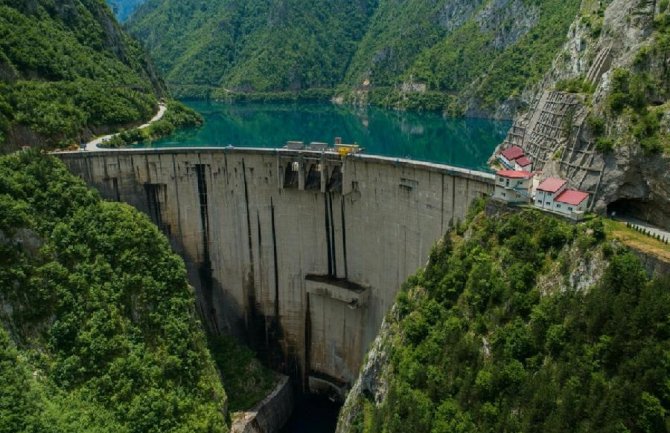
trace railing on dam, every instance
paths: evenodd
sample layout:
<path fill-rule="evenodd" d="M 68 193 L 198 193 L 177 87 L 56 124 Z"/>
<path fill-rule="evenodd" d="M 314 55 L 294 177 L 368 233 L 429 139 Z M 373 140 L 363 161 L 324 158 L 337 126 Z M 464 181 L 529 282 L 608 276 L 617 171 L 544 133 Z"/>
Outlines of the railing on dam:
<path fill-rule="evenodd" d="M 62 153 L 56 154 L 76 173 L 108 199 L 126 202 L 147 213 L 169 238 L 186 263 L 202 317 L 211 331 L 243 334 L 259 347 L 274 366 L 302 380 L 302 384 L 330 382 L 337 389 L 343 389 L 355 378 L 366 351 L 403 282 L 426 263 L 431 248 L 453 224 L 465 218 L 471 201 L 494 190 L 493 174 L 425 162 L 360 154 L 340 158 L 336 153 L 304 150 L 244 148 L 166 148 Z"/>

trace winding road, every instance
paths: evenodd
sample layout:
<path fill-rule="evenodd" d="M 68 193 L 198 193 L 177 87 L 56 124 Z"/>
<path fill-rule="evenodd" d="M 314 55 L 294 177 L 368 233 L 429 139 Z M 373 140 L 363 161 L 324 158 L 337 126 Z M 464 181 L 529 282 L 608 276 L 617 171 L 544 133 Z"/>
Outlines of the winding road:
<path fill-rule="evenodd" d="M 99 137 L 87 143 L 84 148 L 87 151 L 95 151 L 114 150 L 99 147 L 100 144 L 119 134 L 120 133 L 111 134 Z M 149 127 L 153 123 L 161 119 L 164 115 L 167 110 L 167 106 L 163 103 L 159 103 L 159 109 L 157 113 L 149 122 L 139 126 L 137 129 L 143 129 Z"/>

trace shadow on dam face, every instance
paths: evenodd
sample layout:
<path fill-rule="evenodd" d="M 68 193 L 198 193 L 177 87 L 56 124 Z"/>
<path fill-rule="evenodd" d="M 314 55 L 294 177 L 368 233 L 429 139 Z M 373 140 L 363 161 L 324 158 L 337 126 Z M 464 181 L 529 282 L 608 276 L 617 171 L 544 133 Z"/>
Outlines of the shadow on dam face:
<path fill-rule="evenodd" d="M 493 191 L 493 175 L 447 166 L 364 155 L 341 157 L 334 153 L 275 149 L 227 149 L 181 148 L 62 153 L 58 155 L 72 171 L 101 192 L 103 198 L 125 202 L 148 214 L 170 239 L 175 250 L 184 258 L 203 321 L 212 333 L 228 333 L 246 339 L 268 365 L 291 376 L 300 391 L 321 393 L 342 400 L 358 373 L 365 354 L 403 282 L 427 261 L 432 246 L 455 223 L 465 218 L 471 201 Z"/>

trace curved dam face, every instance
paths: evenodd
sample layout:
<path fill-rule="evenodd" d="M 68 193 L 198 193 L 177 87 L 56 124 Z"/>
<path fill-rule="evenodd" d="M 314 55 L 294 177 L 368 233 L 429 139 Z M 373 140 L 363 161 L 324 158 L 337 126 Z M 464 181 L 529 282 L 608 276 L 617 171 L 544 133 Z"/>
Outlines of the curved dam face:
<path fill-rule="evenodd" d="M 126 202 L 147 213 L 166 234 L 186 262 L 201 313 L 211 331 L 243 335 L 265 351 L 275 366 L 301 379 L 305 391 L 343 393 L 356 376 L 367 349 L 405 279 L 426 263 L 431 247 L 453 223 L 464 218 L 473 199 L 493 192 L 494 175 L 434 164 L 355 154 L 344 158 L 332 153 L 270 149 L 176 148 L 63 153 L 58 155 L 68 166 L 107 199 Z"/>

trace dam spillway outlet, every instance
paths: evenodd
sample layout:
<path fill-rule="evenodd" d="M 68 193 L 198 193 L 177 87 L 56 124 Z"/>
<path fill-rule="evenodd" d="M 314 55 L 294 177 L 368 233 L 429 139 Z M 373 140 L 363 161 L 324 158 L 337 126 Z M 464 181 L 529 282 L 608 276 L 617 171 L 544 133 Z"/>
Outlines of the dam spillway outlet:
<path fill-rule="evenodd" d="M 281 429 L 280 433 L 334 433 L 336 429 L 337 421 L 341 405 L 340 403 L 334 402 L 325 396 L 313 395 L 306 394 L 297 397 L 295 403 L 294 411 L 285 426 Z"/>
<path fill-rule="evenodd" d="M 65 164 L 107 199 L 125 202 L 146 213 L 170 239 L 173 249 L 183 257 L 201 315 L 210 332 L 254 337 L 255 350 L 272 355 L 272 365 L 294 378 L 303 392 L 345 393 L 355 379 L 366 352 L 404 281 L 427 262 L 431 248 L 452 225 L 465 218 L 472 200 L 491 194 L 495 183 L 493 174 L 436 164 L 360 154 L 346 156 L 320 151 L 277 149 L 211 148 L 167 148 L 58 153 Z"/>

